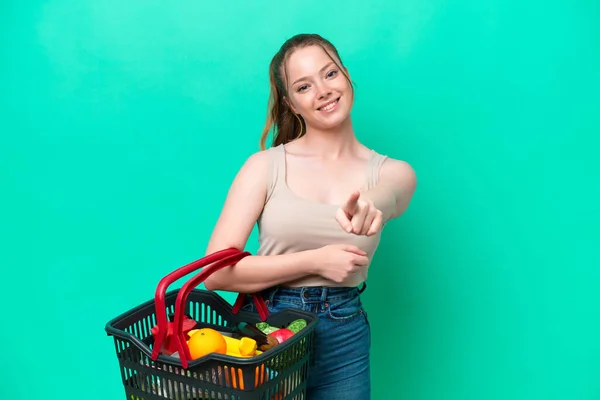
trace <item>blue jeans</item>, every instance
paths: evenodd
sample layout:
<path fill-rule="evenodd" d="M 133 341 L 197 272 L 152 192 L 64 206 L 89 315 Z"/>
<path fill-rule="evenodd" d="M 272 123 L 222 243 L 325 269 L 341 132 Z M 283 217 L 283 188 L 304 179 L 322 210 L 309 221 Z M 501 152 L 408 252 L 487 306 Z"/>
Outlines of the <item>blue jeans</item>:
<path fill-rule="evenodd" d="M 371 332 L 366 312 L 361 302 L 360 295 L 364 288 L 341 288 L 313 287 L 295 288 L 277 287 L 261 292 L 271 314 L 291 307 L 300 309 L 317 314 L 319 319 L 315 334 L 315 362 L 309 371 L 308 379 L 307 400 L 345 400 L 352 399 L 369 400 L 371 391 L 370 382 L 370 356 Z M 245 309 L 256 311 L 254 304 L 246 304 Z"/>

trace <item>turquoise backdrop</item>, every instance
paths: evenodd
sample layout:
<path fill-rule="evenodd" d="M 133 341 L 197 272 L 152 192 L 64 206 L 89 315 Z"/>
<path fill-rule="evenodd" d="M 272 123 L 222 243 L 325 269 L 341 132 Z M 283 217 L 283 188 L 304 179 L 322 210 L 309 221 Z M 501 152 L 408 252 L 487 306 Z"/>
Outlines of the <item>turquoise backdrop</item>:
<path fill-rule="evenodd" d="M 373 329 L 372 370 L 374 399 L 447 400 L 590 400 L 600 398 L 600 203 L 598 150 L 600 143 L 600 3 L 594 0 L 462 0 L 303 2 L 255 1 L 129 1 L 8 0 L 0 17 L 0 142 L 2 305 L 0 397 L 12 400 L 47 399 L 124 399 L 113 341 L 103 332 L 107 320 L 152 297 L 160 276 L 202 256 L 232 178 L 248 155 L 256 151 L 266 112 L 269 59 L 287 37 L 300 32 L 317 32 L 335 42 L 358 87 L 353 119 L 360 140 L 383 153 L 408 161 L 416 170 L 420 184 L 407 214 L 386 228 L 364 297 Z M 256 231 L 248 242 L 248 250 L 257 250 Z"/>

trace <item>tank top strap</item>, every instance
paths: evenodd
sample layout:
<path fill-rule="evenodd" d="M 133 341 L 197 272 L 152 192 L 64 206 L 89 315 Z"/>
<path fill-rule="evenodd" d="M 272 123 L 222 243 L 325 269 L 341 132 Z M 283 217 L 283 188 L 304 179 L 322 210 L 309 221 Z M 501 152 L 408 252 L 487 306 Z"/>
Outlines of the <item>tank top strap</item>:
<path fill-rule="evenodd" d="M 268 148 L 269 156 L 268 182 L 267 191 L 266 202 L 268 202 L 273 193 L 277 190 L 280 185 L 285 182 L 285 178 L 286 174 L 285 169 L 286 168 L 285 155 L 283 144 Z"/>
<path fill-rule="evenodd" d="M 367 190 L 371 189 L 376 186 L 379 181 L 379 175 L 382 164 L 387 160 L 388 156 L 382 155 L 371 149 L 371 153 L 370 162 L 368 163 L 367 180 Z"/>

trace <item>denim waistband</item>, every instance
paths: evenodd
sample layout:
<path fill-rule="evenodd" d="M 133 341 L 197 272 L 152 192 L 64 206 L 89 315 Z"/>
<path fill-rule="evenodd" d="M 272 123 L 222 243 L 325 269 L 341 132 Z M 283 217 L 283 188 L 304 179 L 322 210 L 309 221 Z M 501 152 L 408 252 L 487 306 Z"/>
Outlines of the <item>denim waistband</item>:
<path fill-rule="evenodd" d="M 264 299 L 272 301 L 276 297 L 296 298 L 304 303 L 315 302 L 334 301 L 359 296 L 366 288 L 366 283 L 363 282 L 362 287 L 336 287 L 318 286 L 296 287 L 277 286 L 263 291 L 261 293 Z"/>

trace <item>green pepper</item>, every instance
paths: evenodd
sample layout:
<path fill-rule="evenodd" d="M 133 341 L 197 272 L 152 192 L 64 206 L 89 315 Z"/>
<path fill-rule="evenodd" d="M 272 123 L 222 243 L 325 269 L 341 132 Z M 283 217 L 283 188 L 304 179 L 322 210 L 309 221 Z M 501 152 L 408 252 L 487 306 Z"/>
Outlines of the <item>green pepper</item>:
<path fill-rule="evenodd" d="M 260 322 L 256 324 L 256 327 L 265 334 L 267 334 L 271 333 L 275 331 L 280 328 L 270 326 L 268 323 L 264 322 Z"/>
<path fill-rule="evenodd" d="M 306 320 L 302 319 L 297 319 L 289 324 L 287 328 L 296 334 L 297 333 L 301 330 L 307 326 L 307 324 Z"/>

